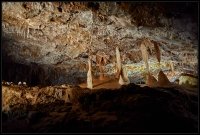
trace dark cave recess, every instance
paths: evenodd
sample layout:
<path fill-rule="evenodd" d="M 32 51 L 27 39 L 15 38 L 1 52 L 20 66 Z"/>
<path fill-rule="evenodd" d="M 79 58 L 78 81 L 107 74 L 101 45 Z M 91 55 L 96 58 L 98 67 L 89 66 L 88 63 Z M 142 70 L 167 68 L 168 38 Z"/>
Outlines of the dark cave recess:
<path fill-rule="evenodd" d="M 18 84 L 18 82 L 25 82 L 30 86 L 35 86 L 39 84 L 51 85 L 49 84 L 51 83 L 47 81 L 49 80 L 44 80 L 42 84 L 42 80 L 39 78 L 39 74 L 42 74 L 42 70 L 38 65 L 33 63 L 30 66 L 18 63 L 10 62 L 4 62 L 3 60 L 2 65 L 2 69 L 3 67 L 2 74 L 2 79 L 3 81 L 12 82 L 15 84 Z"/>

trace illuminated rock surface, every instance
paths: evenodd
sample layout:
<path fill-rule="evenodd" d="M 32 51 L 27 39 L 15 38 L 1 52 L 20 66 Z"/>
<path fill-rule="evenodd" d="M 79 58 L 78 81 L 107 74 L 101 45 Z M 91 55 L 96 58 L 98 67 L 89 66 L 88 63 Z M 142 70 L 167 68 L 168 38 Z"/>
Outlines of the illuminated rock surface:
<path fill-rule="evenodd" d="M 54 84 L 61 84 L 65 83 L 76 84 L 85 81 L 87 60 L 89 55 L 93 57 L 93 62 L 96 63 L 96 54 L 103 53 L 107 55 L 108 62 L 105 68 L 107 74 L 112 74 L 114 70 L 115 54 L 115 49 L 118 45 L 120 52 L 123 66 L 127 67 L 130 64 L 139 68 L 143 65 L 142 56 L 140 49 L 140 44 L 143 38 L 147 38 L 160 46 L 161 54 L 161 68 L 170 69 L 162 64 L 166 65 L 173 61 L 175 70 L 181 72 L 190 69 L 197 75 L 197 64 L 198 42 L 197 33 L 198 33 L 195 3 L 185 4 L 178 3 L 175 7 L 170 4 L 152 3 L 153 4 L 127 3 L 123 3 L 109 2 L 105 3 L 71 2 L 40 2 L 36 3 L 26 2 L 2 2 L 2 39 L 3 73 L 3 80 L 19 82 L 20 81 L 25 81 L 29 84 L 39 83 L 45 85 Z M 155 70 L 155 67 L 151 68 L 152 64 L 157 62 L 156 58 L 153 44 L 152 44 L 149 57 L 149 61 L 150 71 Z M 134 76 L 141 72 L 133 70 L 127 70 L 130 76 Z M 23 76 L 24 67 L 27 71 L 27 77 Z M 14 63 L 16 71 L 13 71 L 13 66 L 9 63 Z M 98 72 L 98 67 L 93 70 Z M 67 79 L 72 76 L 75 79 Z M 35 79 L 37 82 L 30 81 Z M 130 80 L 132 83 L 137 81 Z M 40 74 L 40 76 L 33 74 Z"/>

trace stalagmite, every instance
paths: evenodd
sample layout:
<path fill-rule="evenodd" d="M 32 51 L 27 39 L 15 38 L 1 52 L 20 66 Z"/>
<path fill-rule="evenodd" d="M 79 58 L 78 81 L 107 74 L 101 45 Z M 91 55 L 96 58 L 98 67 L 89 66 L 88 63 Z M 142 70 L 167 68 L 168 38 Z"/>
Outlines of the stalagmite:
<path fill-rule="evenodd" d="M 92 72 L 91 69 L 92 71 L 91 67 L 92 69 L 91 62 L 91 58 L 89 58 L 88 61 L 88 65 L 89 67 L 87 75 L 87 88 L 92 89 L 93 87 L 92 76 Z"/>
<path fill-rule="evenodd" d="M 146 76 L 146 85 L 150 87 L 154 87 L 157 86 L 157 82 L 158 83 L 154 76 L 152 76 L 149 72 Z"/>
<path fill-rule="evenodd" d="M 107 62 L 107 58 L 108 59 L 105 54 L 106 53 L 99 53 L 101 54 L 97 54 L 96 57 L 96 62 L 99 67 L 100 75 L 99 79 L 102 80 L 104 79 L 104 67 Z"/>
<path fill-rule="evenodd" d="M 120 48 L 116 47 L 116 61 L 117 59 L 116 63 L 117 69 L 116 78 L 119 78 L 120 77 L 121 69 L 122 71 L 121 59 L 119 49 Z"/>
<path fill-rule="evenodd" d="M 130 81 L 127 75 L 127 73 L 125 69 L 123 68 L 122 67 L 121 73 L 119 79 L 119 84 L 122 85 L 126 85 L 130 84 Z"/>
<path fill-rule="evenodd" d="M 174 73 L 174 65 L 172 61 L 170 61 L 170 68 L 172 73 Z"/>
<path fill-rule="evenodd" d="M 169 86 L 171 84 L 167 77 L 163 72 L 161 69 L 158 75 L 158 84 L 160 87 L 165 86 Z"/>
<path fill-rule="evenodd" d="M 103 80 L 104 79 L 104 75 L 103 72 L 104 74 L 103 69 L 103 64 L 102 66 L 103 62 L 102 64 L 103 59 L 102 56 L 99 64 L 100 76 L 100 78 L 98 79 Z"/>
<path fill-rule="evenodd" d="M 120 85 L 124 85 L 124 79 L 123 81 L 121 74 L 119 78 L 119 83 Z"/>

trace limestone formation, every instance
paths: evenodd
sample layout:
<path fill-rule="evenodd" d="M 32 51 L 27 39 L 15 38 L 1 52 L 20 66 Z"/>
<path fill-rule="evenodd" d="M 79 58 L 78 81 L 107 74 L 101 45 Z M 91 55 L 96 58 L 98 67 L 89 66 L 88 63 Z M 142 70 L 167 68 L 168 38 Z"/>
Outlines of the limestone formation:
<path fill-rule="evenodd" d="M 119 78 L 122 70 L 121 59 L 119 49 L 120 48 L 116 47 L 116 68 L 117 66 L 116 78 Z"/>
<path fill-rule="evenodd" d="M 122 69 L 119 79 L 119 84 L 122 85 L 126 85 L 130 84 L 130 81 L 127 75 L 127 73 L 125 69 L 126 68 L 122 68 Z"/>
<path fill-rule="evenodd" d="M 96 55 L 96 60 L 97 66 L 99 66 L 100 75 L 99 79 L 102 80 L 104 79 L 104 67 L 107 62 L 107 58 L 105 54 L 106 53 L 101 53 Z"/>
<path fill-rule="evenodd" d="M 119 83 L 120 85 L 124 85 L 124 80 L 122 79 L 122 75 L 120 75 L 119 79 Z"/>
<path fill-rule="evenodd" d="M 148 61 L 148 57 L 147 46 L 146 48 L 145 43 L 144 40 L 141 44 L 140 51 L 141 49 L 143 61 L 145 62 L 146 70 L 146 72 L 149 72 L 149 66 Z"/>
<path fill-rule="evenodd" d="M 120 50 L 119 60 L 117 68 L 117 74 L 116 76 L 119 80 L 121 67 L 121 60 L 125 66 L 131 64 L 138 67 L 136 69 L 140 70 L 142 55 L 140 51 L 140 46 L 139 41 L 144 38 L 147 38 L 142 42 L 147 48 L 141 50 L 147 52 L 144 54 L 146 65 L 146 69 L 149 70 L 150 62 L 147 58 L 151 58 L 152 54 L 147 54 L 149 46 L 151 46 L 150 50 L 154 56 L 152 48 L 156 50 L 157 46 L 157 58 L 160 62 L 160 57 L 159 53 L 162 52 L 162 63 L 168 62 L 169 58 L 174 60 L 174 67 L 179 68 L 178 62 L 181 63 L 187 60 L 187 64 L 182 65 L 184 69 L 194 67 L 195 72 L 197 72 L 198 58 L 198 35 L 197 22 L 191 20 L 192 16 L 184 15 L 180 18 L 172 17 L 165 17 L 162 11 L 157 13 L 163 14 L 157 18 L 158 15 L 150 14 L 152 9 L 143 11 L 144 6 L 140 9 L 129 12 L 124 8 L 120 8 L 123 3 L 97 2 L 95 3 L 100 6 L 94 12 L 87 2 L 74 2 L 73 5 L 63 2 L 59 6 L 52 2 L 34 2 L 34 8 L 30 3 L 22 2 L 2 2 L 2 44 L 3 60 L 2 67 L 3 79 L 7 81 L 12 80 L 13 82 L 26 81 L 28 85 L 32 85 L 31 76 L 24 72 L 25 75 L 21 72 L 16 73 L 12 68 L 7 68 L 12 66 L 4 63 L 8 61 L 8 56 L 14 63 L 29 66 L 34 63 L 41 67 L 45 67 L 45 74 L 38 73 L 33 75 L 40 76 L 36 83 L 44 83 L 45 85 L 63 83 L 67 83 L 78 84 L 84 80 L 85 72 L 81 67 L 85 67 L 85 63 L 89 54 L 88 50 L 91 50 L 92 56 L 98 52 L 105 52 L 107 55 L 115 58 L 115 50 L 117 45 Z M 115 74 L 114 64 L 104 65 L 102 69 L 97 68 L 97 70 L 102 70 L 109 74 Z M 51 73 L 58 68 L 64 69 L 57 76 Z M 134 9 L 142 5 L 125 3 Z M 131 77 L 139 71 L 128 69 Z M 154 24 L 153 27 L 142 25 L 144 24 Z M 93 71 L 97 74 L 96 67 Z M 152 42 L 158 44 L 153 46 Z M 102 73 L 100 79 L 104 78 Z M 79 82 L 77 78 L 81 78 L 81 81 Z M 17 70 L 21 67 L 16 66 Z M 17 77 L 9 77 L 13 75 Z M 153 23 L 155 20 L 157 24 Z M 27 78 L 23 80 L 20 78 Z M 184 53 L 186 59 L 184 59 Z"/>
<path fill-rule="evenodd" d="M 88 61 L 88 65 L 89 67 L 87 75 L 87 88 L 92 89 L 93 88 L 92 75 L 92 71 L 91 60 L 89 57 Z"/>
<path fill-rule="evenodd" d="M 150 87 L 156 87 L 158 82 L 154 76 L 149 73 L 146 75 L 146 85 Z"/>
<path fill-rule="evenodd" d="M 165 86 L 169 86 L 171 84 L 169 80 L 165 74 L 164 74 L 162 70 L 161 69 L 158 75 L 158 84 L 160 87 Z"/>
<path fill-rule="evenodd" d="M 172 73 L 176 72 L 175 71 L 174 68 L 174 64 L 171 60 L 170 62 L 170 68 Z"/>
<path fill-rule="evenodd" d="M 160 49 L 158 43 L 156 41 L 154 44 L 154 48 L 156 53 L 156 57 L 159 63 L 160 66 L 161 54 Z"/>

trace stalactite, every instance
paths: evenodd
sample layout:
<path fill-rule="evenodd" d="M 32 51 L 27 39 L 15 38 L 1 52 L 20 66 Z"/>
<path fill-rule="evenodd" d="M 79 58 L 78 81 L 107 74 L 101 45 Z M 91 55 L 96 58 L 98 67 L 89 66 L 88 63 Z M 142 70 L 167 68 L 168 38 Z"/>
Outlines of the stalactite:
<path fill-rule="evenodd" d="M 89 67 L 87 75 L 87 88 L 92 89 L 93 88 L 92 75 L 92 71 L 91 58 L 89 58 L 88 61 L 88 67 Z"/>

